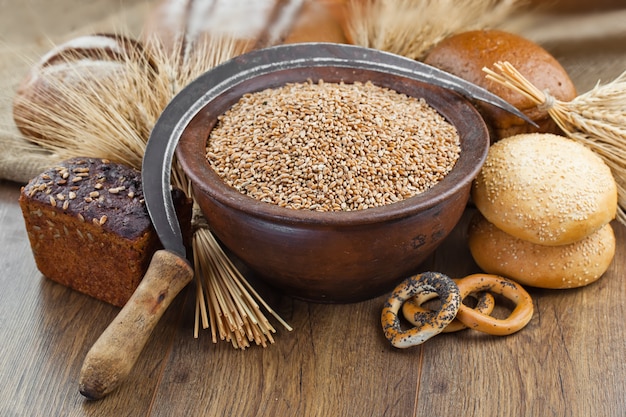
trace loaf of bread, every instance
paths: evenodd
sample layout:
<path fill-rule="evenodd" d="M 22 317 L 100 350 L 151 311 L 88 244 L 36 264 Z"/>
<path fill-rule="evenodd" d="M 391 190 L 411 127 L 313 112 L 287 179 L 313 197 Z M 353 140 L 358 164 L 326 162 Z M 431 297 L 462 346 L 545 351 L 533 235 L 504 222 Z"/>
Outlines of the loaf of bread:
<path fill-rule="evenodd" d="M 518 117 L 487 104 L 476 103 L 490 130 L 492 141 L 522 133 L 538 132 L 558 134 L 562 133 L 545 109 L 540 108 L 529 98 L 508 88 L 486 78 L 484 67 L 493 68 L 493 64 L 500 61 L 508 61 L 532 84 L 542 91 L 546 91 L 556 99 L 569 102 L 576 97 L 576 89 L 568 74 L 558 61 L 547 51 L 539 45 L 518 35 L 498 30 L 478 30 L 460 33 L 447 38 L 432 48 L 425 58 L 424 62 L 481 86 L 504 99 L 523 112 L 540 127 L 535 128 Z"/>
<path fill-rule="evenodd" d="M 512 236 L 497 228 L 478 213 L 472 220 L 469 229 L 469 248 L 476 263 L 485 272 L 510 278 L 521 284 L 542 288 L 561 289 L 581 287 L 597 281 L 609 268 L 615 253 L 615 237 L 611 225 L 607 224 L 592 234 L 574 243 L 558 246 L 548 246 L 538 245 Z"/>
<path fill-rule="evenodd" d="M 498 228 L 515 237 L 540 245 L 560 245 L 572 243 L 590 235 L 615 218 L 617 209 L 617 186 L 610 169 L 599 156 L 582 144 L 565 137 L 551 134 L 530 133 L 513 136 L 499 141 L 491 146 L 484 164 L 472 185 L 472 199 L 479 211 Z"/>
<path fill-rule="evenodd" d="M 168 55 L 177 51 L 188 43 L 194 43 L 193 51 L 205 51 L 215 39 L 230 38 L 235 41 L 236 54 L 260 48 L 286 43 L 317 42 L 330 42 L 343 43 L 347 42 L 343 29 L 344 23 L 344 3 L 339 1 L 260 0 L 252 1 L 225 1 L 221 2 L 196 0 L 184 2 L 172 0 L 161 0 L 148 16 L 142 35 L 143 42 L 151 49 L 157 47 Z"/>
<path fill-rule="evenodd" d="M 117 83 L 129 69 L 128 62 L 147 68 L 153 64 L 140 43 L 124 36 L 111 34 L 98 34 L 78 37 L 56 46 L 38 60 L 17 87 L 13 102 L 13 116 L 16 126 L 26 138 L 51 139 L 50 134 L 60 125 L 65 125 L 65 114 L 82 110 L 73 108 L 89 101 L 89 96 L 98 101 L 110 94 L 111 83 Z M 72 95 L 80 92 L 80 100 L 70 103 L 71 99 L 79 99 Z"/>
<path fill-rule="evenodd" d="M 155 251 L 161 247 L 144 203 L 140 173 L 130 167 L 105 160 L 92 158 L 72 158 L 39 175 L 22 188 L 19 201 L 37 267 L 44 276 L 61 284 L 116 306 L 123 306 L 131 296 L 141 280 Z M 182 230 L 189 236 L 191 213 L 191 202 L 179 189 L 173 193 Z"/>

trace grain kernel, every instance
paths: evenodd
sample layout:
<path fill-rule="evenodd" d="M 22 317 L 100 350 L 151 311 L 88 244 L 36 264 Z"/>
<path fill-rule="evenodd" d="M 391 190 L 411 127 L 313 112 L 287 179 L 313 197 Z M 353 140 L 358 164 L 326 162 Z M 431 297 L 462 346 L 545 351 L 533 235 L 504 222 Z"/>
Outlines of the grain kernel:
<path fill-rule="evenodd" d="M 206 159 L 227 184 L 254 198 L 289 208 L 325 211 L 336 210 L 360 210 L 393 203 L 423 192 L 439 182 L 454 166 L 460 154 L 460 139 L 457 130 L 422 99 L 413 98 L 369 83 L 341 84 L 319 83 L 288 84 L 283 87 L 246 95 L 228 111 L 219 117 L 207 143 Z"/>

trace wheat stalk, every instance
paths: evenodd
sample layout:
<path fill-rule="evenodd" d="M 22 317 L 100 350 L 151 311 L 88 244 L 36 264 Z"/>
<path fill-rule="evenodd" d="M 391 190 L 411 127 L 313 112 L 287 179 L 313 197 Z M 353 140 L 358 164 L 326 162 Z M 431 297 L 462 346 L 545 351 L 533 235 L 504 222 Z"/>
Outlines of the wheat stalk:
<path fill-rule="evenodd" d="M 32 102 L 30 115 L 16 119 L 18 126 L 39 133 L 27 139 L 52 152 L 51 163 L 76 156 L 85 156 L 105 158 L 140 169 L 143 155 L 148 138 L 158 118 L 170 100 L 199 75 L 240 53 L 241 43 L 229 37 L 214 37 L 195 43 L 188 37 L 183 37 L 177 45 L 179 53 L 166 52 L 157 38 L 145 42 L 151 46 L 150 52 L 141 49 L 141 56 L 130 50 L 121 59 L 124 67 L 112 77 L 103 77 L 77 66 L 70 83 L 61 83 L 63 87 L 50 90 L 49 96 Z M 233 265 L 215 240 L 194 202 L 195 215 L 193 241 L 197 310 L 194 336 L 198 336 L 200 322 L 203 328 L 212 327 L 213 341 L 228 340 L 235 348 L 245 348 L 252 342 L 264 346 L 274 342 L 272 335 L 275 331 L 259 307 L 259 303 L 287 329 L 292 328 L 268 306 Z M 193 196 L 191 183 L 175 159 L 172 169 L 172 184 Z M 49 79 L 50 83 L 59 85 L 60 79 Z M 49 105 L 57 102 L 63 105 Z"/>
<path fill-rule="evenodd" d="M 592 89 L 568 102 L 559 100 L 552 96 L 549 91 L 542 91 L 531 83 L 509 62 L 499 62 L 494 64 L 495 70 L 483 67 L 486 77 L 523 95 L 545 110 L 566 135 L 572 139 L 584 144 L 598 154 L 610 168 L 617 184 L 619 205 L 616 219 L 626 225 L 626 71 L 611 82 L 603 85 L 599 83 Z"/>
<path fill-rule="evenodd" d="M 58 81 L 54 76 L 44 77 L 46 83 L 57 87 L 37 91 L 39 97 L 30 103 L 28 116 L 24 113 L 16 114 L 16 125 L 26 131 L 38 133 L 27 137 L 29 141 L 51 151 L 54 159 L 60 160 L 78 156 L 95 155 L 138 168 L 140 167 L 147 137 L 160 113 L 161 106 L 154 103 L 154 97 L 146 93 L 145 89 L 149 82 L 143 62 L 129 55 L 123 59 L 125 70 L 119 72 L 117 77 L 103 77 L 87 67 L 73 67 L 68 63 L 68 71 L 76 72 L 69 77 L 73 82 Z"/>
<path fill-rule="evenodd" d="M 397 54 L 413 59 L 422 60 L 430 48 L 442 40 L 454 34 L 469 30 L 486 28 L 497 25 L 518 8 L 521 1 L 517 0 L 350 0 L 348 4 L 346 31 L 351 43 Z"/>

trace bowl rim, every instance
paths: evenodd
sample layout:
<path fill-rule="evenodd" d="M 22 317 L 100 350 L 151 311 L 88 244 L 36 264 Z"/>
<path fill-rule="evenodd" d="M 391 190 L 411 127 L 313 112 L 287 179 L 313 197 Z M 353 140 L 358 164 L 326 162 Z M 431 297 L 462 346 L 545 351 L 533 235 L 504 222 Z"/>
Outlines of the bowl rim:
<path fill-rule="evenodd" d="M 290 65 L 273 68 L 266 72 L 249 74 L 233 73 L 234 83 L 223 86 L 213 98 L 204 102 L 187 125 L 183 126 L 176 152 L 180 164 L 198 192 L 204 192 L 219 203 L 254 217 L 280 223 L 302 223 L 332 225 L 359 225 L 403 218 L 439 205 L 468 185 L 478 173 L 487 155 L 489 144 L 489 134 L 483 118 L 468 99 L 451 90 L 418 80 L 405 73 L 389 70 L 389 54 L 349 45 L 337 44 L 298 44 L 291 47 L 305 48 L 307 53 L 298 59 L 291 59 Z M 462 151 L 452 170 L 434 186 L 419 194 L 394 203 L 362 210 L 325 212 L 287 208 L 258 200 L 242 193 L 225 183 L 210 166 L 206 158 L 206 143 L 210 129 L 205 122 L 207 110 L 216 98 L 227 94 L 242 83 L 280 71 L 335 66 L 344 70 L 358 69 L 386 74 L 407 79 L 413 84 L 429 90 L 436 90 L 443 100 L 457 103 L 455 108 L 460 107 L 459 117 L 467 117 L 473 128 L 465 133 L 460 131 Z M 374 58 L 369 65 L 352 65 L 355 52 L 366 51 L 368 58 Z M 335 57 L 346 49 L 350 54 L 340 63 L 323 61 L 330 54 Z M 250 65 L 258 67 L 264 65 L 262 58 L 260 62 L 248 61 L 246 56 L 241 56 L 247 65 L 241 72 L 245 73 Z M 452 124 L 445 110 L 429 101 L 428 97 L 423 98 Z M 468 140 L 480 145 L 480 149 L 462 149 Z M 257 59 L 261 59 L 263 50 L 258 50 L 255 55 Z M 235 102 L 241 95 L 230 97 Z"/>

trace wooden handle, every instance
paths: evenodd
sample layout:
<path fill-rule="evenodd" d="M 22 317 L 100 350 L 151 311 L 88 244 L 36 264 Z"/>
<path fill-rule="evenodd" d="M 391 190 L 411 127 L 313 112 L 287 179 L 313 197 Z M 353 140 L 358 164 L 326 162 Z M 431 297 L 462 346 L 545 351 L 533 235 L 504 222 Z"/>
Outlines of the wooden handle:
<path fill-rule="evenodd" d="M 193 278 L 193 270 L 187 261 L 164 249 L 156 252 L 142 281 L 132 296 L 117 316 L 105 330 L 89 351 L 82 366 L 79 384 L 80 393 L 90 399 L 99 399 L 105 396 L 119 386 L 129 374 L 157 323 L 167 308 L 176 296 Z"/>

